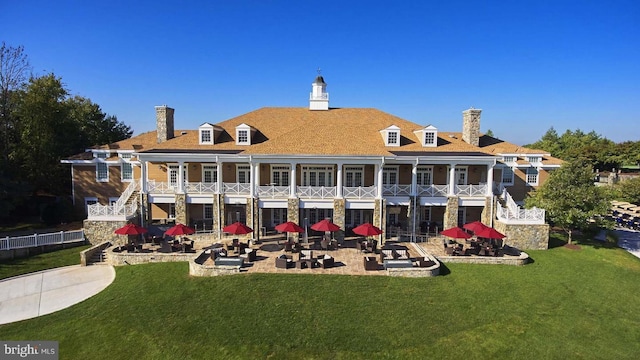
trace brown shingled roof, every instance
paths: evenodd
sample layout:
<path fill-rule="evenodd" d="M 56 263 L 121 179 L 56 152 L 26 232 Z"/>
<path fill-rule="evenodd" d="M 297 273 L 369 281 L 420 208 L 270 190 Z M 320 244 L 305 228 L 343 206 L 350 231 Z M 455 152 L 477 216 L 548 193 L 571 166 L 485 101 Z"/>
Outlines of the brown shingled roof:
<path fill-rule="evenodd" d="M 157 145 L 155 130 L 113 144 L 96 147 L 98 149 L 173 151 L 240 151 L 244 154 L 313 155 L 350 155 L 389 156 L 396 152 L 445 153 L 484 153 L 488 155 L 497 155 L 501 153 L 546 153 L 542 151 L 529 149 L 488 136 L 481 136 L 479 148 L 463 142 L 461 132 L 438 132 L 438 147 L 423 147 L 414 132 L 425 127 L 376 109 L 368 108 L 335 108 L 325 111 L 318 110 L 314 111 L 300 107 L 266 107 L 214 124 L 225 130 L 215 138 L 215 145 L 198 145 L 198 130 L 178 130 L 174 132 L 175 137 Z M 252 145 L 235 145 L 235 127 L 243 123 L 257 130 L 252 139 Z M 392 125 L 399 127 L 401 136 L 401 147 L 386 147 L 380 131 Z M 550 158 L 554 162 L 558 159 Z"/>

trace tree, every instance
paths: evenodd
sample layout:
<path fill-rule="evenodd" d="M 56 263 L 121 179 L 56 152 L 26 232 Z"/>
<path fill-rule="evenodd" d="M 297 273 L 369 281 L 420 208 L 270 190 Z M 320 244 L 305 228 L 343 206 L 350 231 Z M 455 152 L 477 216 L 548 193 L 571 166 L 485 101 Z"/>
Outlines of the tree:
<path fill-rule="evenodd" d="M 589 221 L 593 219 L 598 219 L 598 215 L 606 214 L 610 206 L 608 192 L 594 185 L 593 176 L 590 165 L 582 161 L 565 162 L 559 169 L 552 172 L 546 182 L 530 195 L 525 201 L 526 207 L 540 207 L 546 210 L 548 220 L 560 227 L 568 234 L 568 243 L 571 244 L 573 230 L 585 230 L 590 226 Z"/>
<path fill-rule="evenodd" d="M 132 134 L 131 128 L 123 123 L 118 121 L 116 117 L 105 113 L 101 110 L 100 106 L 81 96 L 76 96 L 68 98 L 65 102 L 69 109 L 69 116 L 76 122 L 82 133 L 82 138 L 79 137 L 78 152 L 94 145 L 108 144 L 129 138 Z"/>
<path fill-rule="evenodd" d="M 631 179 L 619 182 L 615 187 L 618 197 L 622 200 L 632 203 L 636 204 L 640 204 L 640 177 Z"/>
<path fill-rule="evenodd" d="M 4 42 L 0 48 L 0 176 L 4 169 L 10 168 L 9 155 L 12 151 L 17 139 L 15 114 L 16 100 L 16 92 L 24 87 L 30 68 L 29 62 L 22 46 L 16 47 L 7 46 Z"/>
<path fill-rule="evenodd" d="M 489 128 L 485 134 L 486 136 L 495 137 L 493 131 L 490 129 Z"/>

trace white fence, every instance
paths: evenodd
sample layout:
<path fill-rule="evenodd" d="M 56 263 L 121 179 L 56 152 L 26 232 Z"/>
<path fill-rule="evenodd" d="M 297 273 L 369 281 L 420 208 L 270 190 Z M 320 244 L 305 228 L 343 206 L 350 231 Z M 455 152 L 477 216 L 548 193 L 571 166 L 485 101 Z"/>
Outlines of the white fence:
<path fill-rule="evenodd" d="M 336 195 L 336 187 L 327 187 L 321 186 L 317 187 L 311 186 L 297 186 L 297 194 L 302 198 L 319 198 L 323 199 L 328 198 L 334 198 Z"/>
<path fill-rule="evenodd" d="M 35 234 L 27 236 L 10 237 L 0 238 L 0 250 L 9 250 L 36 247 L 46 245 L 50 245 L 70 243 L 84 241 L 84 230 L 76 230 L 78 231 L 61 232 L 41 234 Z"/>
<path fill-rule="evenodd" d="M 131 217 L 135 215 L 137 210 L 137 203 L 122 206 L 114 205 L 106 205 L 96 204 L 88 205 L 88 220 L 126 220 Z"/>
<path fill-rule="evenodd" d="M 363 187 L 348 187 L 344 186 L 343 189 L 343 194 L 345 198 L 349 198 L 366 199 L 375 198 L 377 194 L 377 190 L 375 186 Z"/>
<path fill-rule="evenodd" d="M 497 215 L 500 220 L 506 223 L 519 224 L 545 224 L 545 210 L 539 208 L 523 209 L 518 206 L 506 189 L 503 189 L 502 197 L 506 203 L 507 208 L 499 206 L 497 209 Z"/>

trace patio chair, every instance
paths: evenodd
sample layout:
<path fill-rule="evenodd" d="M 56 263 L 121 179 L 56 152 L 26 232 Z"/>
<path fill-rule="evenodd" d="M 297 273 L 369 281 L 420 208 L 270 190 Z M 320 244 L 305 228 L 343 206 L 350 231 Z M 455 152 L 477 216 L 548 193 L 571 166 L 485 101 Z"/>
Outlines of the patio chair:
<path fill-rule="evenodd" d="M 329 241 L 326 239 L 324 239 L 320 241 L 320 246 L 322 250 L 329 250 Z"/>
<path fill-rule="evenodd" d="M 357 250 L 363 252 L 361 251 L 366 251 L 367 242 L 361 239 L 357 239 L 359 240 L 356 243 L 356 248 Z"/>
<path fill-rule="evenodd" d="M 419 268 L 420 267 L 430 267 L 434 265 L 436 263 L 427 257 L 420 257 L 416 259 Z"/>
<path fill-rule="evenodd" d="M 445 247 L 445 254 L 449 256 L 453 256 L 454 254 L 454 248 L 452 247 Z"/>
<path fill-rule="evenodd" d="M 244 249 L 244 253 L 240 255 L 239 256 L 245 259 L 245 262 L 252 262 L 256 261 L 257 254 L 257 250 L 256 249 L 246 248 Z"/>
<path fill-rule="evenodd" d="M 284 251 L 287 252 L 292 252 L 293 248 L 293 244 L 289 242 L 285 242 L 284 245 Z"/>
<path fill-rule="evenodd" d="M 275 259 L 275 264 L 276 268 L 279 268 L 286 269 L 292 266 L 293 264 L 293 260 L 291 256 L 289 255 L 282 254 Z"/>
<path fill-rule="evenodd" d="M 399 250 L 394 250 L 394 258 L 397 259 L 409 259 L 409 255 L 408 250 L 402 249 L 397 249 Z"/>
<path fill-rule="evenodd" d="M 377 261 L 375 257 L 371 256 L 367 256 L 363 258 L 364 264 L 364 269 L 367 271 L 371 271 L 378 270 L 379 266 Z"/>
<path fill-rule="evenodd" d="M 331 256 L 324 254 L 326 255 L 320 256 L 318 257 L 317 261 L 320 267 L 322 267 L 324 269 L 330 268 L 334 266 L 334 258 Z"/>
<path fill-rule="evenodd" d="M 313 252 L 312 250 L 308 250 L 304 249 L 299 251 L 299 260 L 306 260 L 313 259 Z"/>
<path fill-rule="evenodd" d="M 372 253 L 376 253 L 377 251 L 377 240 L 373 240 L 373 241 L 368 242 L 366 248 L 367 251 Z"/>
<path fill-rule="evenodd" d="M 395 259 L 395 254 L 393 250 L 391 249 L 382 249 L 380 253 L 380 262 L 383 263 L 385 259 L 386 260 Z"/>

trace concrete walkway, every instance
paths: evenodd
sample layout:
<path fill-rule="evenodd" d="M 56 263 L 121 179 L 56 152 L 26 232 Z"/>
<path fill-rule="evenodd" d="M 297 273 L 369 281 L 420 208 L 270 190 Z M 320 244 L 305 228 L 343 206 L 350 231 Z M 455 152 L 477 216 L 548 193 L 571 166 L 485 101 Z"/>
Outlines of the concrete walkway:
<path fill-rule="evenodd" d="M 115 269 L 111 266 L 101 265 L 85 266 L 76 265 L 48 270 L 6 279 L 0 281 L 0 324 L 8 323 L 36 317 L 64 309 L 80 302 L 100 292 L 113 282 L 115 278 Z"/>

